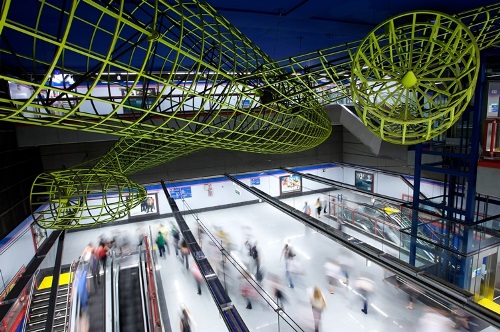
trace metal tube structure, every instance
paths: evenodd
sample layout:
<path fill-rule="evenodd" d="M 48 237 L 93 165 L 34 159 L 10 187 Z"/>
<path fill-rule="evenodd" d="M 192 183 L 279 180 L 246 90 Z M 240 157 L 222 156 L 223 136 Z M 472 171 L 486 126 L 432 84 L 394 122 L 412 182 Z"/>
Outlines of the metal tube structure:
<path fill-rule="evenodd" d="M 208 147 L 257 153 L 294 153 L 318 146 L 328 138 L 333 127 L 322 106 L 345 96 L 355 96 L 359 104 L 358 113 L 370 130 L 384 139 L 401 144 L 414 144 L 440 134 L 456 121 L 474 86 L 477 51 L 498 43 L 500 34 L 498 21 L 500 4 L 476 9 L 453 16 L 433 13 L 447 27 L 439 30 L 424 20 L 430 17 L 428 12 L 411 14 L 414 19 L 410 25 L 399 24 L 399 16 L 384 23 L 391 27 L 389 35 L 376 30 L 363 40 L 279 61 L 273 60 L 205 2 L 190 0 L 170 2 L 163 0 L 115 1 L 110 0 L 94 1 L 31 0 L 21 6 L 9 0 L 3 0 L 0 18 L 0 51 L 2 55 L 0 79 L 4 81 L 4 93 L 0 95 L 0 121 L 117 135 L 122 138 L 105 156 L 75 169 L 90 174 L 128 175 Z M 436 95 L 446 95 L 449 103 L 430 103 L 430 111 L 414 111 L 413 105 L 420 92 L 392 98 L 404 112 L 385 112 L 387 98 L 364 93 L 365 88 L 380 85 L 378 72 L 388 68 L 374 60 L 382 58 L 403 59 L 394 55 L 416 50 L 433 53 L 437 44 L 442 52 L 448 54 L 445 63 L 432 67 L 424 57 L 407 63 L 424 63 L 423 71 L 431 71 L 432 79 L 444 81 L 451 71 L 438 68 L 451 65 L 453 75 L 446 89 L 437 91 Z M 54 218 L 64 216 L 65 222 L 50 222 L 51 226 L 63 227 L 88 224 L 68 220 L 89 217 L 86 199 L 73 198 L 81 212 L 61 205 L 60 188 L 51 185 L 49 191 L 35 183 L 32 194 L 33 213 L 44 196 Z M 56 172 L 42 175 L 42 179 L 52 177 L 57 184 L 82 181 L 81 175 L 74 181 L 68 179 L 75 173 Z M 408 90 L 417 85 L 401 77 L 396 72 L 391 79 Z M 367 86 L 359 90 L 355 81 L 366 82 Z M 381 45 L 386 45 L 381 53 L 370 51 Z M 459 50 L 466 55 L 453 57 L 453 50 Z M 134 204 L 119 206 L 128 210 Z M 130 200 L 137 204 L 140 195 Z M 397 66 L 391 65 L 390 69 L 397 72 Z M 368 117 L 366 109 L 374 111 Z M 394 34 L 400 38 L 395 43 Z"/>

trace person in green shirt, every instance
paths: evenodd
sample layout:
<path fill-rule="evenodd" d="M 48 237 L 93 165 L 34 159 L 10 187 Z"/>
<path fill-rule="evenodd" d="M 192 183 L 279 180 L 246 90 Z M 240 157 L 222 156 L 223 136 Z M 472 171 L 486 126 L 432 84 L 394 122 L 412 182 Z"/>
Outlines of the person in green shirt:
<path fill-rule="evenodd" d="M 157 244 L 160 255 L 160 257 L 161 257 L 165 256 L 166 259 L 165 251 L 165 239 L 162 233 L 160 232 L 158 232 L 158 235 L 156 240 L 156 244 Z"/>

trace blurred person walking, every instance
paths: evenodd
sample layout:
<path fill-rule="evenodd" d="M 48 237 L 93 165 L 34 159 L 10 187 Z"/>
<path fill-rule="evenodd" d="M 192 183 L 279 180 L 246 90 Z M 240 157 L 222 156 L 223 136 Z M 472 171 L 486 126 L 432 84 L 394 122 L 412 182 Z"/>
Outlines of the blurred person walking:
<path fill-rule="evenodd" d="M 325 198 L 322 203 L 323 209 L 323 214 L 327 214 L 328 210 L 327 212 L 328 204 L 328 200 Z"/>
<path fill-rule="evenodd" d="M 195 263 L 191 265 L 191 272 L 192 272 L 196 282 L 197 286 L 197 294 L 200 295 L 202 294 L 201 287 L 201 283 L 205 282 L 204 281 L 204 279 L 201 273 L 197 264 Z"/>
<path fill-rule="evenodd" d="M 259 252 L 255 243 L 252 247 L 251 245 L 250 254 L 250 255 L 254 261 L 254 262 L 256 269 L 256 276 L 260 274 L 260 257 Z"/>
<path fill-rule="evenodd" d="M 366 277 L 361 277 L 356 280 L 355 285 L 356 288 L 359 292 L 363 300 L 363 308 L 360 310 L 367 315 L 369 297 L 372 292 L 373 292 L 375 284 L 372 280 Z"/>
<path fill-rule="evenodd" d="M 246 309 L 252 309 L 252 304 L 251 300 L 252 298 L 256 298 L 258 294 L 254 287 L 253 287 L 245 277 L 240 277 L 240 291 L 242 295 L 242 297 L 246 300 L 247 304 Z M 249 278 L 251 278 L 250 274 L 247 272 L 245 275 Z"/>
<path fill-rule="evenodd" d="M 320 218 L 321 213 L 322 209 L 320 198 L 317 198 L 316 202 L 315 203 L 316 214 L 316 218 Z"/>
<path fill-rule="evenodd" d="M 90 264 L 92 259 L 92 257 L 94 254 L 95 249 L 91 241 L 84 249 L 84 250 L 81 255 L 80 258 L 81 259 L 85 269 L 89 269 Z"/>
<path fill-rule="evenodd" d="M 165 249 L 165 238 L 164 238 L 162 233 L 159 230 L 158 235 L 156 240 L 156 244 L 157 244 L 160 256 L 161 257 L 165 257 L 166 260 Z"/>
<path fill-rule="evenodd" d="M 188 311 L 186 308 L 182 308 L 180 322 L 180 331 L 183 332 L 191 332 L 191 319 Z"/>
<path fill-rule="evenodd" d="M 293 258 L 295 257 L 295 254 L 292 249 L 290 244 L 286 243 L 282 251 L 280 259 L 280 261 L 282 257 L 284 257 L 285 263 L 285 268 L 286 276 L 288 279 L 289 283 L 289 287 L 293 289 L 294 287 L 293 279 L 291 274 L 291 270 L 293 262 Z"/>
<path fill-rule="evenodd" d="M 330 294 L 334 294 L 335 292 L 335 286 L 337 285 L 338 281 L 341 277 L 342 271 L 340 266 L 332 259 L 328 259 L 324 266 L 325 268 L 325 273 L 328 281 Z"/>
<path fill-rule="evenodd" d="M 273 294 L 274 298 L 273 298 L 276 302 L 276 303 L 280 308 L 284 310 L 284 302 L 286 302 L 286 298 L 284 292 L 282 288 L 282 283 L 279 277 L 273 274 L 269 274 L 269 281 L 271 289 L 271 294 Z"/>
<path fill-rule="evenodd" d="M 311 209 L 307 202 L 305 202 L 303 208 L 302 207 L 302 212 L 310 216 L 311 214 Z"/>
<path fill-rule="evenodd" d="M 420 319 L 417 327 L 415 332 L 451 332 L 456 331 L 454 322 L 449 318 L 449 313 L 439 308 L 435 308 L 427 307 L 425 313 Z"/>
<path fill-rule="evenodd" d="M 319 332 L 319 326 L 321 319 L 322 312 L 326 309 L 326 302 L 324 297 L 320 289 L 316 286 L 315 286 L 310 297 L 310 301 L 312 308 L 313 316 L 314 320 L 315 332 Z"/>
<path fill-rule="evenodd" d="M 179 250 L 180 233 L 179 232 L 177 228 L 173 225 L 172 226 L 172 236 L 174 240 L 174 248 L 176 256 L 178 256 Z"/>
<path fill-rule="evenodd" d="M 190 252 L 186 241 L 183 239 L 180 244 L 180 250 L 182 257 L 182 261 L 184 264 L 184 260 L 185 262 L 186 269 L 189 269 L 189 254 Z"/>
<path fill-rule="evenodd" d="M 167 227 L 166 227 L 162 224 L 160 224 L 159 229 L 159 231 L 163 236 L 165 243 L 166 252 L 170 255 L 170 251 L 168 241 L 169 243 L 168 236 L 169 232 Z"/>

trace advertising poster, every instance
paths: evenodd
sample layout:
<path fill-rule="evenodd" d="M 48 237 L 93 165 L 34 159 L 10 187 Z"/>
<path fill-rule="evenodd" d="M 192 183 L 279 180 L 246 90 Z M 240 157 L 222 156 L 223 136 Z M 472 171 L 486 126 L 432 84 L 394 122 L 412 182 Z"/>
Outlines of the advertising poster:
<path fill-rule="evenodd" d="M 302 177 L 299 175 L 291 174 L 293 175 L 282 176 L 279 178 L 280 182 L 280 195 L 296 192 L 301 192 L 302 190 Z"/>
<path fill-rule="evenodd" d="M 373 174 L 357 171 L 355 171 L 355 187 L 361 190 L 372 192 L 373 192 Z"/>
<path fill-rule="evenodd" d="M 136 216 L 151 215 L 159 214 L 158 207 L 158 205 L 157 194 L 155 193 L 151 194 L 148 194 L 146 199 L 137 206 L 129 211 L 130 216 L 132 217 Z"/>

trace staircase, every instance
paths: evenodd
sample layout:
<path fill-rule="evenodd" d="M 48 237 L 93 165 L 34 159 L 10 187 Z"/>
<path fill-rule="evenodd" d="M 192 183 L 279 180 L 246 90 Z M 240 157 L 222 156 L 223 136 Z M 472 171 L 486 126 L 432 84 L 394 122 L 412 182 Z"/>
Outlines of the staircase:
<path fill-rule="evenodd" d="M 49 302 L 50 292 L 50 288 L 46 289 L 38 290 L 33 294 L 28 321 L 26 325 L 26 332 L 40 332 L 45 331 Z M 53 327 L 52 331 L 57 332 L 65 331 L 69 321 L 69 301 L 70 297 L 67 293 L 71 291 L 71 286 L 68 290 L 68 285 L 63 285 L 58 288 L 54 317 Z"/>

